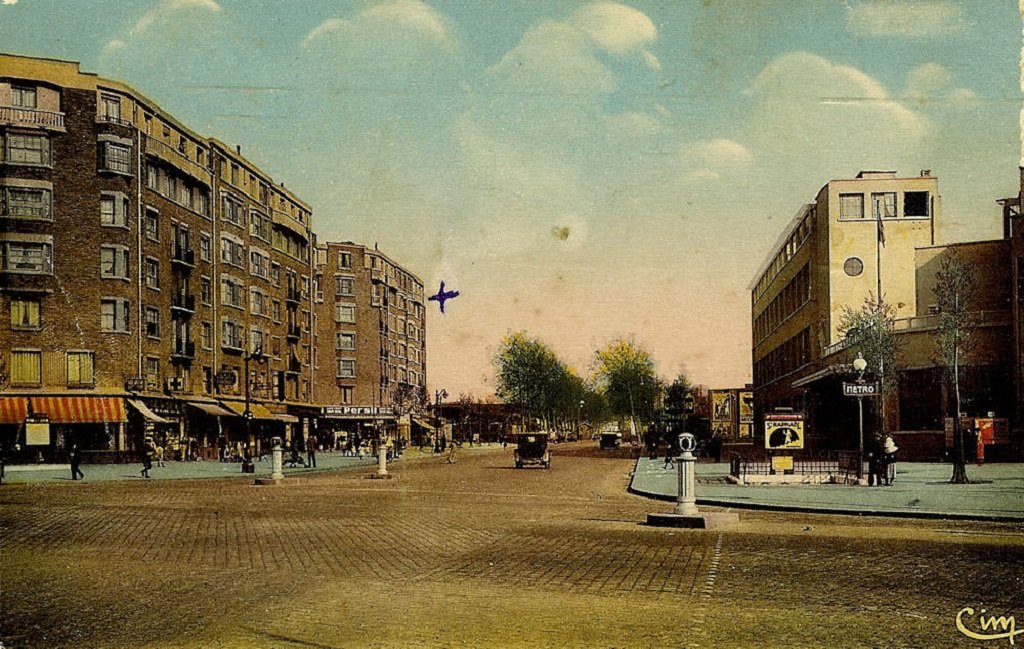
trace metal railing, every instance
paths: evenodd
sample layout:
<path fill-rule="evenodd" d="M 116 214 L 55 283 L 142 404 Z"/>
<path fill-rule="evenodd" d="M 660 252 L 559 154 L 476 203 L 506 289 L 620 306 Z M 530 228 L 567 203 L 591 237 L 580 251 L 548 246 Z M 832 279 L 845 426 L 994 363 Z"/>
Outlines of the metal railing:
<path fill-rule="evenodd" d="M 845 482 L 857 477 L 857 468 L 858 456 L 856 451 L 831 451 L 808 455 L 795 457 L 792 471 L 786 472 L 793 475 L 832 475 L 836 481 Z M 749 460 L 734 452 L 730 458 L 730 475 L 742 482 L 746 482 L 748 476 L 764 476 L 773 474 L 771 461 L 759 461 Z"/>

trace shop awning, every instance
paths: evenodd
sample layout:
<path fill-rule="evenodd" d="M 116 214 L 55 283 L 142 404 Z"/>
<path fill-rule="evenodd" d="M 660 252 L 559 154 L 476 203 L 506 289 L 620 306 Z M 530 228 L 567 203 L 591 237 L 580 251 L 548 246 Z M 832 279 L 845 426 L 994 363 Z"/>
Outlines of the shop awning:
<path fill-rule="evenodd" d="M 290 423 L 297 423 L 300 421 L 298 417 L 290 414 L 284 413 L 271 413 L 274 419 L 281 422 Z"/>
<path fill-rule="evenodd" d="M 36 415 L 47 415 L 51 423 L 119 423 L 127 421 L 123 399 L 112 397 L 80 397 L 57 396 L 53 397 L 30 397 L 32 412 Z"/>
<path fill-rule="evenodd" d="M 277 420 L 277 416 L 272 413 L 264 406 L 258 403 L 250 403 L 249 408 L 253 419 L 258 420 Z M 244 416 L 246 407 L 243 402 L 224 401 L 223 404 L 238 416 Z"/>
<path fill-rule="evenodd" d="M 151 422 L 167 424 L 175 423 L 167 419 L 156 414 L 141 401 L 133 399 L 128 399 L 128 403 L 134 408 L 147 420 Z"/>
<path fill-rule="evenodd" d="M 0 424 L 20 424 L 27 418 L 28 402 L 27 398 L 11 397 L 0 398 Z"/>
<path fill-rule="evenodd" d="M 412 421 L 418 426 L 432 432 L 435 431 L 435 427 L 421 418 L 413 417 Z"/>
<path fill-rule="evenodd" d="M 200 410 L 211 416 L 224 416 L 231 417 L 236 415 L 231 411 L 225 409 L 216 403 L 192 401 L 185 402 L 190 406 Z"/>

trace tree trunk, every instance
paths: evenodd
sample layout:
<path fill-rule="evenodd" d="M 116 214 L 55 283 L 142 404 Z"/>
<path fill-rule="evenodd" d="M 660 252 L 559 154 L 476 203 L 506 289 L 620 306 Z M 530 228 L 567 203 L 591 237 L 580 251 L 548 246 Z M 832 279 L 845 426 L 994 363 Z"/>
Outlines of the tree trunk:
<path fill-rule="evenodd" d="M 966 471 L 965 453 L 963 435 L 961 428 L 961 402 L 959 380 L 959 358 L 958 349 L 954 347 L 953 361 L 954 387 L 956 406 L 954 423 L 953 474 L 950 481 L 953 484 L 965 484 L 969 483 Z M 958 341 L 954 338 L 955 346 Z"/>

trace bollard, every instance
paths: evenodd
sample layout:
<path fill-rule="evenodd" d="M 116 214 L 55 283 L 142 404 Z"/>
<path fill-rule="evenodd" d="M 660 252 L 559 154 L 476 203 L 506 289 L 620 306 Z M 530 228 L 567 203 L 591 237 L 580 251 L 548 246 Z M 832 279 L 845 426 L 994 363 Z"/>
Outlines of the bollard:
<path fill-rule="evenodd" d="M 378 465 L 377 476 L 388 476 L 387 463 L 387 453 L 384 444 L 379 444 L 378 451 Z"/>
<path fill-rule="evenodd" d="M 678 482 L 677 503 L 675 509 L 675 514 L 686 515 L 695 515 L 699 512 L 696 503 L 695 457 L 692 452 L 696 449 L 696 439 L 691 433 L 682 433 L 679 437 L 681 455 L 677 458 L 678 476 Z"/>
<path fill-rule="evenodd" d="M 276 480 L 280 480 L 284 478 L 283 469 L 283 457 L 282 441 L 280 437 L 274 437 L 272 440 L 272 468 L 271 479 Z"/>

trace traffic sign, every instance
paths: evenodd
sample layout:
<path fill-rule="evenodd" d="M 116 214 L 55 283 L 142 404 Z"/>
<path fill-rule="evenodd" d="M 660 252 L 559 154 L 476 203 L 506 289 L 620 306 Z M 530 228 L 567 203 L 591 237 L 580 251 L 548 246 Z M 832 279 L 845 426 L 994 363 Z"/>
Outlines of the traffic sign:
<path fill-rule="evenodd" d="M 860 397 L 869 396 L 878 396 L 880 393 L 880 388 L 878 382 L 868 383 L 855 383 L 843 382 L 843 395 L 848 396 Z"/>

